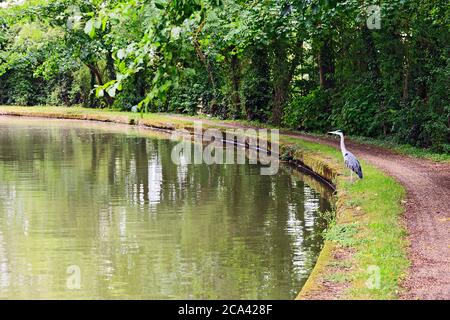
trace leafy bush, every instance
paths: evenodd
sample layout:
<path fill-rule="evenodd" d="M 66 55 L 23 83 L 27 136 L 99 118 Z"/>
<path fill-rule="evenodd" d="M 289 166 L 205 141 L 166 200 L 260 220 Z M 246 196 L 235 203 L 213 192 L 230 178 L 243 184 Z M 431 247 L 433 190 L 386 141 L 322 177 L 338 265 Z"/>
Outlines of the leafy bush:
<path fill-rule="evenodd" d="M 351 88 L 348 88 L 333 99 L 333 127 L 343 130 L 346 134 L 370 136 L 377 136 L 380 132 L 380 123 L 378 115 L 380 115 L 380 100 L 378 96 L 378 93 L 373 86 L 366 84 L 359 84 Z"/>
<path fill-rule="evenodd" d="M 185 79 L 186 82 L 172 90 L 168 108 L 169 112 L 189 114 L 194 115 L 198 113 L 212 114 L 214 110 L 211 109 L 212 99 L 213 95 L 207 83 L 196 77 L 191 78 Z"/>
<path fill-rule="evenodd" d="M 324 128 L 328 128 L 330 124 L 330 114 L 329 110 L 331 110 L 329 98 L 330 96 L 328 91 L 319 88 L 314 90 L 305 96 L 298 95 L 291 98 L 291 100 L 286 107 L 283 119 L 283 124 L 288 127 L 296 129 L 302 129 L 310 131 L 323 131 Z"/>
<path fill-rule="evenodd" d="M 269 67 L 267 59 L 267 52 L 259 47 L 252 47 L 244 58 L 248 61 L 243 71 L 243 76 L 241 88 L 243 99 L 244 111 L 247 119 L 253 121 L 253 120 L 266 121 L 270 118 L 271 108 L 271 97 L 272 91 L 270 82 Z"/>

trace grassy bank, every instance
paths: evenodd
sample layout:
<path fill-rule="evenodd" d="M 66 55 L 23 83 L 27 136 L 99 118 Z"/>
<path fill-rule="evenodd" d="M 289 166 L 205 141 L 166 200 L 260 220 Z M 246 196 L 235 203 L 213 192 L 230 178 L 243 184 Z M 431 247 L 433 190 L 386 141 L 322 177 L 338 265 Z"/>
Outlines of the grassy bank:
<path fill-rule="evenodd" d="M 330 223 L 325 235 L 326 240 L 324 249 L 312 274 L 298 298 L 321 298 L 330 294 L 334 297 L 356 299 L 396 299 L 399 288 L 399 281 L 404 274 L 408 265 L 405 246 L 405 234 L 399 218 L 403 210 L 401 203 L 405 193 L 401 185 L 393 179 L 367 163 L 362 162 L 365 178 L 352 184 L 343 165 L 340 152 L 330 147 L 302 140 L 291 136 L 280 135 L 281 153 L 284 157 L 303 163 L 317 173 L 334 182 L 337 188 L 336 214 L 328 216 Z M 34 116 L 115 122 L 170 130 L 178 128 L 192 129 L 194 119 L 190 117 L 174 116 L 163 114 L 145 114 L 141 119 L 140 114 L 78 108 L 38 107 L 0 107 L 0 114 L 22 116 Z M 221 129 L 242 125 L 241 122 L 208 119 L 208 123 L 203 127 L 215 127 Z M 379 275 L 379 286 L 377 282 Z"/>

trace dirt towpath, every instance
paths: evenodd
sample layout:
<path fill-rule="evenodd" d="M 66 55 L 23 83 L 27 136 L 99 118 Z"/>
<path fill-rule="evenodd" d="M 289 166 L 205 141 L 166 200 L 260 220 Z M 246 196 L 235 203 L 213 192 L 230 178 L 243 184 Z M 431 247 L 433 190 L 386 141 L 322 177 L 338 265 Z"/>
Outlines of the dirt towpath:
<path fill-rule="evenodd" d="M 450 163 L 437 163 L 432 161 L 405 156 L 382 148 L 347 141 L 345 146 L 357 156 L 365 160 L 393 177 L 403 185 L 407 191 L 406 208 L 404 218 L 408 233 L 408 241 L 410 245 L 408 251 L 408 256 L 411 261 L 411 266 L 408 276 L 402 284 L 404 291 L 399 295 L 403 299 L 450 299 Z M 304 135 L 292 134 L 306 140 L 325 144 L 338 148 L 338 140 L 331 138 L 318 138 Z"/>
<path fill-rule="evenodd" d="M 347 148 L 360 158 L 368 162 L 393 177 L 403 185 L 407 191 L 406 208 L 404 218 L 407 229 L 409 242 L 408 255 L 411 262 L 411 267 L 407 277 L 402 284 L 403 291 L 399 297 L 403 299 L 450 299 L 450 163 L 437 163 L 432 161 L 405 156 L 383 148 L 346 141 Z M 293 136 L 309 141 L 320 143 L 334 147 L 339 149 L 339 140 L 332 138 L 316 137 L 294 133 L 285 133 L 288 135 Z M 236 124 L 229 124 L 230 127 L 236 127 Z"/>

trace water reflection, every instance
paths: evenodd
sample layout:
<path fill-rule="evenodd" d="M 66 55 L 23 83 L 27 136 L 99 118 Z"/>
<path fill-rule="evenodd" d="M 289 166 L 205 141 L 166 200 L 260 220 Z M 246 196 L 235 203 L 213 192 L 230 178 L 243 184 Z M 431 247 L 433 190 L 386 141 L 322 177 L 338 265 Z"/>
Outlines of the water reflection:
<path fill-rule="evenodd" d="M 257 165 L 174 165 L 170 159 L 173 142 L 153 136 L 142 136 L 130 129 L 101 129 L 96 126 L 73 122 L 41 121 L 0 117 L 0 298 L 135 298 L 156 299 L 185 298 L 190 299 L 207 298 L 293 298 L 305 280 L 314 263 L 322 242 L 321 233 L 323 222 L 318 218 L 317 211 L 329 209 L 326 194 L 321 195 L 288 167 L 283 167 L 278 176 L 261 176 Z M 67 266 L 78 265 L 81 271 L 81 289 L 72 291 L 67 288 Z M 125 134 L 119 130 L 131 130 Z"/>

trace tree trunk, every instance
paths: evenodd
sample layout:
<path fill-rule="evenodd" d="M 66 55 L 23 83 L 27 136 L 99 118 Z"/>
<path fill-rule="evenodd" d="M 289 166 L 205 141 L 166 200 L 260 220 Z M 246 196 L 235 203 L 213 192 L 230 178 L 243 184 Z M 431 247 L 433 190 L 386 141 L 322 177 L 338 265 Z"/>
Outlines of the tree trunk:
<path fill-rule="evenodd" d="M 242 93 L 245 101 L 244 106 L 246 115 L 248 120 L 258 120 L 264 122 L 268 121 L 267 117 L 272 97 L 272 93 L 270 79 L 270 69 L 266 47 L 256 47 L 249 48 L 250 55 L 246 57 L 247 62 L 240 67 L 244 67 L 242 74 L 244 78 L 242 82 Z"/>
<path fill-rule="evenodd" d="M 90 88 L 91 90 L 89 92 L 88 100 L 87 104 L 89 108 L 95 108 L 95 94 L 93 91 L 94 86 L 95 88 L 96 80 L 96 76 L 94 72 L 91 68 L 89 68 L 90 74 Z"/>
<path fill-rule="evenodd" d="M 403 69 L 403 72 L 402 99 L 405 103 L 408 99 L 409 97 L 409 63 L 406 57 L 405 58 Z"/>
<path fill-rule="evenodd" d="M 213 91 L 215 95 L 216 89 L 216 85 L 212 67 L 207 58 L 203 53 L 201 49 L 200 44 L 198 40 L 198 35 L 201 31 L 206 21 L 204 20 L 196 31 L 194 35 L 193 40 L 194 47 L 198 57 L 202 63 L 203 63 L 208 74 L 208 78 L 213 88 Z"/>
<path fill-rule="evenodd" d="M 274 93 L 272 115 L 271 122 L 276 125 L 280 125 L 282 120 L 283 113 L 283 109 L 286 98 L 286 90 L 284 86 L 283 85 L 279 85 L 274 88 Z"/>
<path fill-rule="evenodd" d="M 273 105 L 271 121 L 273 124 L 280 125 L 282 120 L 284 106 L 288 96 L 290 84 L 300 60 L 302 49 L 302 41 L 299 41 L 294 48 L 294 58 L 289 62 L 287 58 L 289 54 L 286 46 L 281 43 L 275 43 L 275 52 L 274 76 L 274 88 Z"/>
<path fill-rule="evenodd" d="M 102 75 L 97 65 L 95 64 L 88 64 L 88 66 L 91 71 L 91 75 L 94 74 L 97 79 L 98 85 L 102 86 L 104 83 Z M 104 96 L 105 100 L 109 107 L 111 107 L 114 101 L 114 99 L 106 92 L 105 91 Z M 94 89 L 94 87 L 91 87 L 91 89 Z"/>
<path fill-rule="evenodd" d="M 232 55 L 231 58 L 231 65 L 232 87 L 232 98 L 233 108 L 232 110 L 233 116 L 237 116 L 241 111 L 241 102 L 239 90 L 240 88 L 240 67 L 239 60 L 237 56 L 238 55 Z"/>
<path fill-rule="evenodd" d="M 375 89 L 379 94 L 379 112 L 382 116 L 385 112 L 385 103 L 383 93 L 382 95 L 383 89 L 381 83 L 381 73 L 379 65 L 377 52 L 374 41 L 372 36 L 372 32 L 365 26 L 362 31 L 362 37 L 364 42 L 365 50 L 365 54 L 361 55 L 362 63 L 365 63 L 367 70 L 363 71 L 368 72 Z M 384 135 L 388 135 L 387 134 L 388 129 L 384 117 L 381 117 L 380 122 L 382 130 Z"/>
<path fill-rule="evenodd" d="M 319 79 L 321 88 L 326 89 L 334 88 L 335 83 L 334 82 L 334 74 L 335 70 L 334 61 L 334 57 L 332 44 L 332 40 L 330 38 L 325 40 L 321 47 L 319 51 L 318 57 L 319 73 Z"/>
<path fill-rule="evenodd" d="M 109 80 L 113 80 L 116 79 L 116 73 L 114 63 L 114 61 L 112 57 L 112 54 L 109 50 L 106 56 L 106 60 L 107 64 L 106 65 L 108 72 Z"/>

